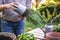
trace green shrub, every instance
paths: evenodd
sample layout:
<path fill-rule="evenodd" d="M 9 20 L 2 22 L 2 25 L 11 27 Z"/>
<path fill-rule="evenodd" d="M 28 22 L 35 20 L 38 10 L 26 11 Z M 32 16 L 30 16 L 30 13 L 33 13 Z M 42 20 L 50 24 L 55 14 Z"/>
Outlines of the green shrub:
<path fill-rule="evenodd" d="M 18 36 L 18 40 L 36 40 L 36 39 L 33 34 L 28 33 L 24 33 Z"/>
<path fill-rule="evenodd" d="M 57 4 L 51 4 L 50 2 L 50 4 L 39 7 L 41 8 L 37 10 L 40 12 L 40 15 L 42 19 L 45 23 L 54 23 L 52 24 L 58 23 L 56 24 L 60 23 L 60 8 L 60 4 L 55 5 Z M 58 20 L 59 22 L 57 22 Z"/>
<path fill-rule="evenodd" d="M 59 25 L 55 25 L 54 28 L 55 33 L 56 32 L 60 32 L 60 23 Z"/>

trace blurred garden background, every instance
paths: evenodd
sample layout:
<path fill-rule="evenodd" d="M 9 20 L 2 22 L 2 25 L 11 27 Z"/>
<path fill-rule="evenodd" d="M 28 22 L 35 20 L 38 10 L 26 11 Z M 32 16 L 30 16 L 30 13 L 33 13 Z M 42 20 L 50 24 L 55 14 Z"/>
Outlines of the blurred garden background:
<path fill-rule="evenodd" d="M 60 31 L 60 0 L 32 0 L 31 8 L 30 13 L 31 13 L 26 20 L 26 31 L 29 31 L 30 28 L 32 30 L 39 27 L 44 28 L 46 24 L 50 23 L 54 25 L 54 27 L 58 27 Z"/>

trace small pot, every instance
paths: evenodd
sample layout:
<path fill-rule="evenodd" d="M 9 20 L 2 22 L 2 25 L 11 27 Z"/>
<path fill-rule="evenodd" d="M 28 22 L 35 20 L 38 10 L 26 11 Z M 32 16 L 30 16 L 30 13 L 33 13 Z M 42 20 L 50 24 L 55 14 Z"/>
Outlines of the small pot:
<path fill-rule="evenodd" d="M 52 32 L 53 30 L 53 25 L 51 24 L 46 24 L 45 27 L 45 34 L 49 32 Z"/>
<path fill-rule="evenodd" d="M 23 15 L 26 9 L 26 6 L 23 5 L 19 3 L 16 4 L 19 4 L 15 7 L 18 9 L 14 10 L 21 15 Z"/>
<path fill-rule="evenodd" d="M 0 40 L 17 40 L 17 38 L 15 34 L 7 32 L 0 32 Z"/>
<path fill-rule="evenodd" d="M 46 40 L 60 40 L 60 32 L 50 32 L 46 34 Z"/>

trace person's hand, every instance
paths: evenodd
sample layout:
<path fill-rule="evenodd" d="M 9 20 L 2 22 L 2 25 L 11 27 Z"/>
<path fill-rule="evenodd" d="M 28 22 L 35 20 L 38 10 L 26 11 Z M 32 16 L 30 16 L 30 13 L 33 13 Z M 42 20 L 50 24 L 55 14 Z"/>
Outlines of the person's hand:
<path fill-rule="evenodd" d="M 8 9 L 12 8 L 14 10 L 17 8 L 13 6 L 19 5 L 15 2 L 8 4 L 6 4 L 4 5 L 6 9 Z"/>
<path fill-rule="evenodd" d="M 12 3 L 9 4 L 13 7 L 11 8 L 17 8 L 19 4 L 16 2 L 14 2 Z"/>

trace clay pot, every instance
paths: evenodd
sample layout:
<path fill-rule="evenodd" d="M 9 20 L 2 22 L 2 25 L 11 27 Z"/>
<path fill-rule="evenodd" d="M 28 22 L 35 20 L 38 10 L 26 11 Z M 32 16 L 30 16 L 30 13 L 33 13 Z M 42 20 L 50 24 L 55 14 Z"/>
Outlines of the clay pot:
<path fill-rule="evenodd" d="M 46 40 L 60 40 L 60 32 L 50 32 L 46 34 Z"/>
<path fill-rule="evenodd" d="M 17 38 L 15 34 L 7 32 L 0 32 L 0 40 L 17 40 Z"/>

